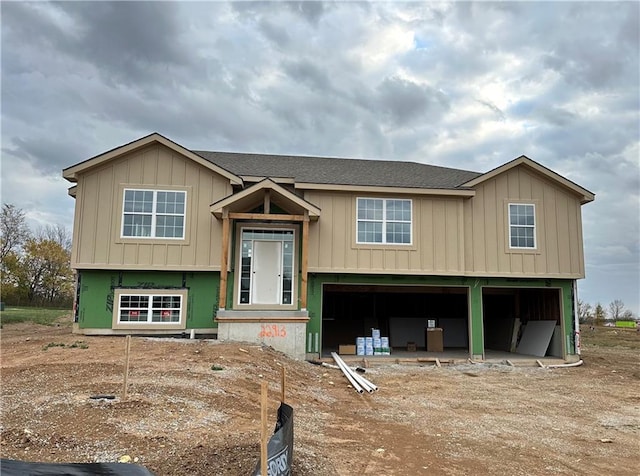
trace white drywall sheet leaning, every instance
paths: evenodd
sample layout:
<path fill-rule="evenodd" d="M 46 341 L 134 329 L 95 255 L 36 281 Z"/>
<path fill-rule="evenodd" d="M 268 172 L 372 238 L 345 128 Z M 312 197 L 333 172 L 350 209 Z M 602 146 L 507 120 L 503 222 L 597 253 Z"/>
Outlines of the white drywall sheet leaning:
<path fill-rule="evenodd" d="M 563 341 L 563 337 L 561 327 L 562 326 L 556 325 L 549 347 L 547 351 L 547 355 L 562 358 L 563 354 L 563 348 L 562 350 Z"/>
<path fill-rule="evenodd" d="M 526 325 L 523 332 L 522 337 L 516 349 L 516 353 L 536 356 L 540 357 L 544 357 L 549 346 L 556 325 L 556 321 L 547 320 L 545 321 L 529 321 Z"/>

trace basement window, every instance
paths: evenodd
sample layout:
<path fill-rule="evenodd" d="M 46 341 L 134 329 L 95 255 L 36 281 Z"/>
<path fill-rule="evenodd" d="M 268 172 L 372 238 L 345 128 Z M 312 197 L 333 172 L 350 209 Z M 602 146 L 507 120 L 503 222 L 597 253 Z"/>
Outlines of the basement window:
<path fill-rule="evenodd" d="M 167 328 L 180 328 L 184 326 L 187 291 L 182 289 L 170 290 L 153 290 L 117 289 L 115 295 L 117 306 L 114 310 L 114 326 L 125 328 L 140 326 L 148 327 L 156 325 L 158 329 Z"/>

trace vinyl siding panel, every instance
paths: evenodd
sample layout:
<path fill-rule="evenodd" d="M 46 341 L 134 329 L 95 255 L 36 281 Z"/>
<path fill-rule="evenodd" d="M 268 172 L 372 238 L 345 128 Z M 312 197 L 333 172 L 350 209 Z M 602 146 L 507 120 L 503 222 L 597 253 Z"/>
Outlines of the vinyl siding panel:
<path fill-rule="evenodd" d="M 98 168 L 86 171 L 79 178 L 76 198 L 75 235 L 72 264 L 76 268 L 207 270 L 220 269 L 221 225 L 209 211 L 210 204 L 230 194 L 232 190 L 228 180 L 161 145 L 154 144 L 109 162 Z M 176 240 L 120 238 L 121 231 L 123 188 L 137 188 L 183 190 L 187 192 L 187 203 L 185 221 L 185 240 Z"/>
<path fill-rule="evenodd" d="M 518 166 L 476 186 L 476 195 L 464 204 L 464 223 L 466 275 L 474 276 L 552 277 L 575 278 L 584 277 L 583 249 L 581 223 L 581 208 L 579 198 L 564 188 L 525 166 Z M 508 203 L 530 203 L 535 205 L 536 250 L 522 250 L 509 248 Z"/>

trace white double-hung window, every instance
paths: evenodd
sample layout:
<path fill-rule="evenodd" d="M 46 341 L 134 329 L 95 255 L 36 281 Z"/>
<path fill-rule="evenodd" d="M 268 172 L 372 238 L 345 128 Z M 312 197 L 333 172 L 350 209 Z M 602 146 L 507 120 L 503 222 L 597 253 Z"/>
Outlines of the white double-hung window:
<path fill-rule="evenodd" d="M 122 227 L 121 237 L 139 237 L 181 239 L 185 238 L 186 191 L 178 191 L 135 189 L 124 189 Z"/>
<path fill-rule="evenodd" d="M 412 244 L 412 201 L 407 199 L 357 198 L 357 243 L 362 244 Z"/>
<path fill-rule="evenodd" d="M 509 232 L 510 248 L 536 249 L 536 242 L 535 205 L 531 204 L 509 203 Z"/>

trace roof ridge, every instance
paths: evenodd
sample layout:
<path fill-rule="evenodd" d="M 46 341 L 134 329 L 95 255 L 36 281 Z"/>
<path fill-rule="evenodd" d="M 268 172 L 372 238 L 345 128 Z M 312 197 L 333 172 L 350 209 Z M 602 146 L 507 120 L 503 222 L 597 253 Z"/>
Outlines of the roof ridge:
<path fill-rule="evenodd" d="M 409 164 L 421 166 L 431 167 L 459 172 L 472 173 L 482 175 L 483 173 L 469 170 L 434 164 L 415 161 L 387 159 L 379 158 L 357 158 L 349 157 L 327 156 L 302 155 L 282 154 L 275 154 L 251 152 L 221 151 L 191 150 L 192 152 L 202 156 L 202 154 L 210 154 L 214 155 L 221 154 L 233 156 L 249 157 L 250 156 L 276 158 L 306 159 L 323 160 L 356 161 L 370 163 L 370 162 L 394 164 Z"/>

